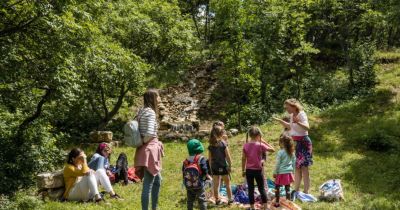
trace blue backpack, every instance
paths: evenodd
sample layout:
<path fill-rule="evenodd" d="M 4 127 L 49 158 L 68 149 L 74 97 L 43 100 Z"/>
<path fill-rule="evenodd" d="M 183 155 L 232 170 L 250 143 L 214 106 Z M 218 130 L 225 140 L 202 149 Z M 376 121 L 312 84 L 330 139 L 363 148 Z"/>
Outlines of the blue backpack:
<path fill-rule="evenodd" d="M 193 161 L 190 161 L 186 159 L 183 163 L 184 168 L 183 169 L 183 174 L 184 184 L 187 189 L 200 189 L 203 187 L 202 176 L 202 172 L 199 163 L 200 159 L 204 157 L 196 154 Z"/>

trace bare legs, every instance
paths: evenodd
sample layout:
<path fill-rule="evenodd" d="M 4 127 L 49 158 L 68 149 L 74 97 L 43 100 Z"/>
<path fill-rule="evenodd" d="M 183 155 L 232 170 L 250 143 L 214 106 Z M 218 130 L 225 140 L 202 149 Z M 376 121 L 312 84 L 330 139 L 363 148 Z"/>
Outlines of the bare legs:
<path fill-rule="evenodd" d="M 225 184 L 227 190 L 228 200 L 232 200 L 232 192 L 231 188 L 229 175 L 220 176 L 214 175 L 213 176 L 213 190 L 214 196 L 216 203 L 219 199 L 219 190 L 221 182 L 222 179 Z"/>
<path fill-rule="evenodd" d="M 300 187 L 301 181 L 303 178 L 304 186 L 304 193 L 309 193 L 310 186 L 310 182 L 309 169 L 308 167 L 304 167 L 304 166 L 300 168 L 296 168 L 295 173 L 295 184 L 294 182 L 295 191 L 299 191 Z"/>

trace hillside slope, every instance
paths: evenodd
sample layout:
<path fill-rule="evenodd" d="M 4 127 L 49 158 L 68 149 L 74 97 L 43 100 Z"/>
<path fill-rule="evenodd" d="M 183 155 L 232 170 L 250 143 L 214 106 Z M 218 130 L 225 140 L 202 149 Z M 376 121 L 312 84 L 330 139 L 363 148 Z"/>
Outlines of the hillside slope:
<path fill-rule="evenodd" d="M 312 127 L 311 136 L 314 146 L 314 164 L 311 169 L 312 188 L 311 193 L 318 196 L 318 186 L 330 178 L 342 179 L 346 201 L 334 203 L 320 202 L 308 204 L 298 203 L 305 209 L 400 209 L 400 179 L 398 175 L 400 162 L 399 148 L 400 136 L 400 64 L 397 59 L 395 63 L 388 63 L 377 66 L 378 84 L 374 93 L 364 98 L 358 98 L 316 113 L 309 113 L 310 121 Z M 160 196 L 160 209 L 170 210 L 175 209 L 185 209 L 185 192 L 181 185 L 181 162 L 186 156 L 186 145 L 182 143 L 171 143 L 165 143 L 166 156 L 163 161 L 163 184 Z M 38 205 L 36 209 L 103 209 L 140 209 L 140 199 L 141 185 L 137 184 L 126 187 L 116 185 L 115 190 L 124 197 L 124 201 L 110 201 L 111 205 L 103 205 L 51 202 Z M 233 183 L 242 183 L 243 179 L 240 174 L 241 148 L 244 142 L 245 134 L 230 138 L 231 152 L 233 156 L 234 166 L 232 175 Z M 278 148 L 277 139 L 281 131 L 281 126 L 271 122 L 266 124 L 262 128 L 268 141 Z M 115 148 L 115 153 L 124 152 L 128 154 L 130 163 L 132 163 L 134 150 L 130 148 Z M 274 164 L 274 153 L 268 157 L 267 174 L 271 178 Z M 113 163 L 117 155 L 113 155 Z M 224 209 L 236 209 L 235 207 Z"/>

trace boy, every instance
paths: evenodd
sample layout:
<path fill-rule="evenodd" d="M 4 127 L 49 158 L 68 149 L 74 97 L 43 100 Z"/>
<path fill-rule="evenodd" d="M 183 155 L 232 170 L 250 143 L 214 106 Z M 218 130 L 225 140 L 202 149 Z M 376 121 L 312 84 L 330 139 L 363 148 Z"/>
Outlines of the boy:
<path fill-rule="evenodd" d="M 198 139 L 192 139 L 188 141 L 187 145 L 189 156 L 183 163 L 182 171 L 183 173 L 184 184 L 187 190 L 187 209 L 192 210 L 196 198 L 198 199 L 200 210 L 207 210 L 207 201 L 205 193 L 205 179 L 212 179 L 208 172 L 206 158 L 201 154 L 204 152 L 204 148 L 202 144 Z"/>

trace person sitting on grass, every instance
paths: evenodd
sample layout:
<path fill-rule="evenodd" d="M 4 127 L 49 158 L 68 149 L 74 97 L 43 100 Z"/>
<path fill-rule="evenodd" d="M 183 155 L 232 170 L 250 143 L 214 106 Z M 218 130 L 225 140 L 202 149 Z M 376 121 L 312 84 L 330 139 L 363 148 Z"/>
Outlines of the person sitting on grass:
<path fill-rule="evenodd" d="M 65 191 L 63 195 L 63 200 L 74 201 L 83 201 L 85 202 L 94 200 L 97 203 L 104 201 L 100 194 L 98 190 L 97 182 L 94 171 L 88 167 L 85 153 L 79 148 L 74 148 L 69 152 L 67 162 L 65 165 L 63 174 L 64 178 L 65 186 Z"/>
<path fill-rule="evenodd" d="M 199 140 L 195 139 L 191 139 L 187 144 L 189 156 L 183 163 L 182 169 L 183 175 L 184 184 L 187 190 L 187 209 L 192 210 L 194 203 L 197 198 L 200 210 L 207 210 L 207 201 L 205 191 L 205 180 L 212 180 L 211 176 L 209 175 L 206 158 L 201 154 L 204 152 L 204 148 L 202 144 Z"/>
<path fill-rule="evenodd" d="M 108 170 L 110 165 L 109 160 L 110 155 L 112 151 L 109 145 L 105 143 L 100 143 L 95 153 L 88 164 L 89 168 L 95 171 L 95 176 L 98 183 L 103 186 L 106 191 L 106 192 L 110 194 L 111 198 L 118 199 L 122 198 L 117 194 L 115 193 L 113 189 L 108 175 L 112 171 Z"/>
<path fill-rule="evenodd" d="M 286 195 L 286 199 L 290 201 L 290 184 L 294 182 L 293 174 L 295 170 L 296 164 L 296 158 L 294 152 L 294 143 L 291 137 L 286 135 L 281 135 L 279 140 L 280 148 L 281 148 L 278 152 L 276 158 L 276 166 L 273 175 L 275 179 L 275 195 L 276 201 L 274 205 L 276 207 L 280 206 L 279 202 L 280 196 L 280 187 L 285 186 Z"/>
<path fill-rule="evenodd" d="M 224 134 L 224 129 L 220 126 L 214 126 L 211 131 L 209 143 L 210 142 L 208 149 L 209 153 L 209 162 L 212 176 L 213 180 L 213 191 L 216 204 L 218 205 L 222 204 L 222 203 L 219 197 L 219 192 L 221 178 L 226 185 L 228 200 L 228 204 L 233 203 L 233 198 L 230 183 L 230 178 L 229 174 L 231 173 L 231 168 L 232 164 L 229 149 L 225 142 L 223 138 Z"/>
<path fill-rule="evenodd" d="M 262 133 L 260 129 L 256 126 L 252 126 L 247 133 L 246 142 L 243 147 L 242 164 L 242 174 L 246 179 L 248 186 L 249 197 L 250 203 L 250 210 L 255 209 L 255 201 L 254 194 L 255 188 L 254 181 L 256 181 L 258 189 L 261 195 L 261 199 L 263 204 L 263 209 L 267 209 L 267 198 L 265 189 L 265 185 L 263 173 L 263 162 L 262 157 L 263 153 L 276 151 L 267 143 L 262 141 Z M 248 137 L 250 137 L 251 141 L 248 141 Z"/>

